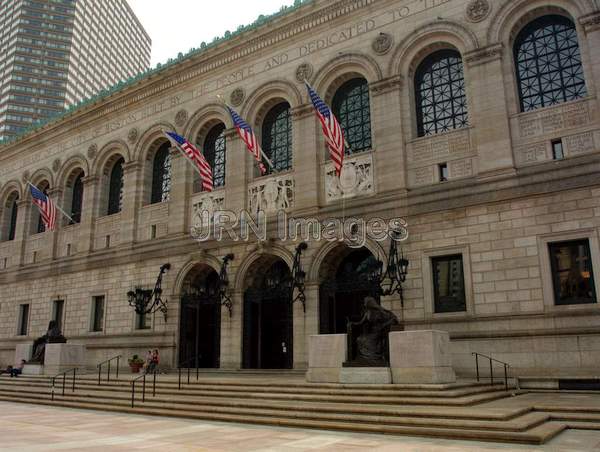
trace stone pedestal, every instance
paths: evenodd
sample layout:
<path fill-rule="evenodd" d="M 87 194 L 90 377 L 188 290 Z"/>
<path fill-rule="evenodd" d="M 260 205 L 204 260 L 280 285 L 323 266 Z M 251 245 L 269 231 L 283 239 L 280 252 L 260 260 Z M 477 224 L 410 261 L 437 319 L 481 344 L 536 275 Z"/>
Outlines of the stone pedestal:
<path fill-rule="evenodd" d="M 40 364 L 26 364 L 23 369 L 22 375 L 31 376 L 39 376 L 44 374 L 44 366 Z"/>
<path fill-rule="evenodd" d="M 391 332 L 389 336 L 390 363 L 393 384 L 439 384 L 454 383 L 456 379 L 451 360 L 449 333 L 441 331 L 405 331 L 403 332 Z"/>
<path fill-rule="evenodd" d="M 31 360 L 33 352 L 33 343 L 27 343 L 21 344 L 16 345 L 14 362 L 13 367 L 19 367 L 22 359 L 28 362 Z"/>
<path fill-rule="evenodd" d="M 86 347 L 83 345 L 64 343 L 62 344 L 47 344 L 45 349 L 44 368 L 44 374 L 52 376 L 65 371 L 75 368 L 82 368 L 85 364 L 85 359 Z"/>
<path fill-rule="evenodd" d="M 309 366 L 306 378 L 308 382 L 317 383 L 339 383 L 342 365 L 347 359 L 347 338 L 346 334 L 340 334 L 336 335 L 313 335 L 309 337 Z"/>
<path fill-rule="evenodd" d="M 341 370 L 339 382 L 346 384 L 392 384 L 392 376 L 390 368 L 368 367 L 346 367 Z"/>

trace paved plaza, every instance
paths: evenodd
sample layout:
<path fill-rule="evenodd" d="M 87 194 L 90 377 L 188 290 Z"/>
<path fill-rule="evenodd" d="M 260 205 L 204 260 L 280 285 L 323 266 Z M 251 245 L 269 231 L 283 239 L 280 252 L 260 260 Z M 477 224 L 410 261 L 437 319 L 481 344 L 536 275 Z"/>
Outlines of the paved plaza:
<path fill-rule="evenodd" d="M 328 432 L 324 431 L 266 427 L 120 414 L 0 402 L 0 449 L 9 452 L 76 451 L 84 449 L 88 452 L 103 451 L 158 450 L 165 452 L 178 451 L 259 451 L 263 452 L 304 451 L 405 451 L 423 452 L 446 451 L 460 452 L 509 451 L 562 451 L 577 452 L 600 451 L 600 431 L 568 430 L 544 446 L 530 446 L 408 437 L 399 437 Z"/>

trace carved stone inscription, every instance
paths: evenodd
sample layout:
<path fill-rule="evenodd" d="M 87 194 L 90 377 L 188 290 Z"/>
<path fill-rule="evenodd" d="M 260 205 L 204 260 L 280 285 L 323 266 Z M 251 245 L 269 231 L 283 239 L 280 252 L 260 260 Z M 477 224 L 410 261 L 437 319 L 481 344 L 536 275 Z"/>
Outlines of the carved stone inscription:
<path fill-rule="evenodd" d="M 549 159 L 548 148 L 547 144 L 544 142 L 542 143 L 537 143 L 530 145 L 518 147 L 515 150 L 517 162 L 520 164 L 526 164 L 540 162 L 544 161 Z"/>
<path fill-rule="evenodd" d="M 565 129 L 583 126 L 591 122 L 590 105 L 586 102 L 579 102 L 574 104 L 555 108 L 538 114 L 527 115 L 519 120 L 519 128 L 521 138 L 530 138 L 556 132 Z"/>
<path fill-rule="evenodd" d="M 581 134 L 567 137 L 564 140 L 568 156 L 575 156 L 586 153 L 594 151 L 595 149 L 594 135 L 593 132 L 589 132 Z"/>
<path fill-rule="evenodd" d="M 462 160 L 454 161 L 449 163 L 449 173 L 450 179 L 455 179 L 460 178 L 469 177 L 473 175 L 473 163 L 472 159 Z"/>
<path fill-rule="evenodd" d="M 410 166 L 414 166 L 424 162 L 437 161 L 441 161 L 463 155 L 468 155 L 471 151 L 469 131 L 459 131 L 461 132 L 452 133 L 434 137 L 421 139 L 413 143 L 409 150 L 409 158 Z"/>

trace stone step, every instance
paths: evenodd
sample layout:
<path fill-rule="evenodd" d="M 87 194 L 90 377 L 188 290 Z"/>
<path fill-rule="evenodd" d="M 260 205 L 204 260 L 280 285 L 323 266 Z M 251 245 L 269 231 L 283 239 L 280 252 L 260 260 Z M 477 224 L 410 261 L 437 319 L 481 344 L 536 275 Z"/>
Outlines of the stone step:
<path fill-rule="evenodd" d="M 405 416 L 425 418 L 427 421 L 436 418 L 450 418 L 464 421 L 468 420 L 491 421 L 501 422 L 510 420 L 531 413 L 530 409 L 498 409 L 448 408 L 412 406 L 392 407 L 360 404 L 356 406 L 345 404 L 284 403 L 278 402 L 256 401 L 247 402 L 235 399 L 211 399 L 195 397 L 174 397 L 159 393 L 154 397 L 148 392 L 145 403 L 178 404 L 200 406 L 211 408 L 216 407 L 230 408 L 235 410 L 248 409 L 252 410 L 263 409 L 277 410 L 285 412 L 316 412 L 328 414 L 357 415 L 397 417 Z M 65 395 L 67 400 L 82 399 L 94 399 L 130 403 L 131 397 L 129 393 L 92 391 L 92 392 L 78 390 L 74 393 L 66 390 Z M 26 397 L 50 397 L 50 391 L 35 390 L 24 388 L 2 388 L 0 393 L 10 396 L 22 395 Z M 136 401 L 141 400 L 142 396 L 137 391 Z M 60 395 L 63 391 L 56 391 L 56 397 Z"/>
<path fill-rule="evenodd" d="M 555 422 L 544 422 L 524 431 L 509 431 L 493 429 L 436 427 L 413 425 L 386 425 L 381 423 L 373 424 L 344 420 L 330 421 L 267 416 L 258 414 L 250 415 L 235 413 L 220 413 L 213 411 L 202 412 L 187 410 L 167 410 L 163 408 L 152 408 L 145 406 L 130 407 L 116 404 L 102 404 L 85 401 L 80 402 L 64 399 L 56 400 L 52 402 L 49 397 L 29 398 L 1 394 L 0 399 L 15 402 L 26 402 L 58 406 L 151 415 L 178 417 L 204 420 L 246 423 L 303 428 L 310 428 L 351 431 L 355 432 L 420 436 L 507 442 L 515 443 L 542 444 L 550 439 L 565 429 L 566 424 Z"/>
<path fill-rule="evenodd" d="M 293 394 L 318 395 L 347 396 L 360 397 L 364 396 L 379 397 L 388 397 L 392 395 L 400 395 L 404 397 L 433 397 L 452 398 L 493 392 L 504 388 L 499 385 L 494 387 L 482 385 L 446 390 L 420 390 L 396 388 L 396 390 L 383 390 L 360 387 L 355 389 L 339 388 L 313 388 L 309 386 L 296 388 L 284 387 L 269 387 L 246 385 L 229 385 L 192 383 L 194 384 L 182 384 L 182 391 L 189 393 L 193 391 L 211 391 L 233 393 L 242 393 Z M 99 386 L 96 380 L 78 378 L 76 381 L 79 388 L 91 386 L 106 388 L 125 387 L 130 388 L 131 381 L 118 381 L 104 382 Z M 30 380 L 18 378 L 18 380 L 32 385 L 49 386 L 51 381 L 47 379 L 36 379 Z M 157 388 L 177 390 L 177 384 L 157 380 Z M 62 386 L 62 377 L 55 382 L 57 386 Z M 66 379 L 66 385 L 71 383 L 73 379 Z M 150 383 L 154 380 L 150 376 L 146 383 Z"/>
<path fill-rule="evenodd" d="M 391 395 L 378 397 L 361 395 L 333 395 L 294 393 L 262 392 L 249 392 L 207 391 L 198 388 L 192 391 L 183 389 L 179 392 L 176 388 L 168 390 L 157 386 L 157 390 L 165 394 L 188 396 L 194 396 L 224 398 L 251 399 L 312 402 L 316 403 L 327 402 L 355 404 L 358 396 L 362 404 L 404 405 L 436 405 L 459 406 L 472 405 L 484 402 L 495 400 L 509 396 L 511 394 L 504 391 L 500 391 L 496 388 L 485 393 L 469 395 L 451 398 L 447 397 L 439 397 L 401 396 Z M 128 384 L 111 387 L 105 389 L 130 393 L 132 387 Z M 56 383 L 58 389 L 62 388 L 62 380 Z M 141 391 L 142 386 L 141 382 L 136 386 L 137 390 Z M 95 389 L 101 391 L 105 388 L 96 386 Z M 82 388 L 85 386 L 77 382 L 77 387 Z M 147 383 L 147 389 L 152 387 L 151 383 Z M 37 387 L 50 387 L 43 384 Z M 69 379 L 65 386 L 69 388 Z M 34 383 L 30 383 L 30 387 L 34 387 Z"/>

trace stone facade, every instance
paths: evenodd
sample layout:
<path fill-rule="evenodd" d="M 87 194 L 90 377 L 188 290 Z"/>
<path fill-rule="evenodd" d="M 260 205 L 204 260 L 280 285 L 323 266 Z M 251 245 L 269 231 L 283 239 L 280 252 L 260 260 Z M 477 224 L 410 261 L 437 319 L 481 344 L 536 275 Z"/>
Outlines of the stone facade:
<path fill-rule="evenodd" d="M 276 258 L 292 267 L 295 242 L 275 240 L 273 227 L 266 242 L 195 241 L 189 236 L 201 209 L 287 210 L 290 216 L 405 218 L 411 236 L 402 246 L 410 261 L 403 310 L 398 296 L 387 297 L 381 302 L 404 320 L 407 328 L 449 331 L 456 373 L 474 373 L 473 351 L 509 362 L 518 375 L 591 375 L 600 371 L 600 304 L 555 306 L 548 243 L 588 238 L 595 280 L 600 282 L 600 181 L 600 122 L 596 83 L 600 83 L 600 6 L 596 0 L 507 0 L 487 2 L 460 0 L 315 0 L 255 31 L 232 38 L 21 139 L 0 149 L 0 198 L 3 208 L 1 225 L 6 228 L 7 200 L 15 191 L 20 198 L 15 240 L 0 234 L 0 364 L 13 362 L 15 346 L 41 335 L 50 320 L 53 300 L 65 300 L 63 332 L 73 342 L 87 345 L 89 366 L 119 353 L 129 356 L 158 346 L 166 366 L 178 365 L 181 296 L 186 276 L 197 267 L 219 270 L 221 258 L 230 253 L 236 255 L 229 268 L 233 313 L 221 309 L 219 367 L 238 370 L 243 364 L 244 294 L 255 275 Z M 521 114 L 512 50 L 515 36 L 526 23 L 549 13 L 568 16 L 576 23 L 588 94 L 581 99 Z M 322 135 L 302 82 L 305 76 L 329 104 L 342 83 L 357 76 L 368 80 L 373 148 L 348 159 L 348 174 L 338 181 L 327 157 Z M 445 48 L 456 49 L 463 57 L 469 127 L 427 137 L 418 137 L 415 113 L 414 75 L 417 67 L 429 53 Z M 210 194 L 193 193 L 193 173 L 184 158 L 172 152 L 172 184 L 169 202 L 149 205 L 152 161 L 164 129 L 175 130 L 192 141 L 201 140 L 215 121 L 227 125 L 226 186 Z M 284 99 L 291 106 L 293 127 L 293 166 L 285 173 L 259 178 L 217 95 L 240 104 L 239 113 L 253 125 L 260 124 L 269 106 Z M 307 272 L 306 313 L 298 302 L 293 304 L 293 368 L 307 368 L 309 336 L 319 333 L 319 285 L 343 244 L 312 241 L 301 259 Z M 49 182 L 50 196 L 60 204 L 67 203 L 71 175 L 78 170 L 85 172 L 82 222 L 40 234 L 31 234 L 34 215 L 24 181 Z M 466 311 L 448 314 L 434 313 L 431 258 L 461 254 L 463 259 Z M 137 330 L 135 316 L 125 294 L 136 286 L 152 287 L 161 264 L 172 264 L 163 282 L 163 298 L 168 300 L 168 316 L 153 315 L 148 329 Z M 121 156 L 124 160 L 124 195 L 121 213 L 105 217 L 110 166 Z M 105 296 L 102 332 L 90 332 L 93 297 Z M 21 304 L 30 304 L 28 336 L 17 336 Z M 384 256 L 389 244 L 366 242 L 373 256 Z M 562 138 L 564 159 L 553 160 L 552 143 Z M 438 167 L 447 165 L 448 181 L 439 182 Z"/>

